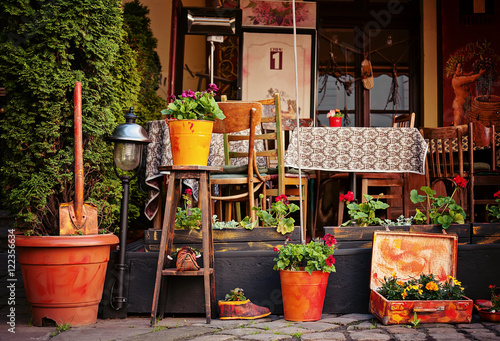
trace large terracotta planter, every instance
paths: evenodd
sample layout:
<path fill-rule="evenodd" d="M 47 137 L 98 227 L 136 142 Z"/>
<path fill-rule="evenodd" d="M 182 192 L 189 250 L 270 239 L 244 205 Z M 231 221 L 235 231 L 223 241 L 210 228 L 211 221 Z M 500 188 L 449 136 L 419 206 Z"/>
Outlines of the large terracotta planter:
<path fill-rule="evenodd" d="M 214 121 L 194 120 L 169 120 L 168 122 L 172 153 L 173 165 L 194 165 L 207 166 L 210 148 L 211 139 Z"/>
<path fill-rule="evenodd" d="M 16 249 L 21 267 L 27 300 L 31 307 L 34 325 L 42 327 L 42 319 L 48 319 L 54 321 L 57 325 L 68 324 L 75 326 L 91 324 L 96 322 L 97 318 L 98 306 L 101 301 L 107 265 L 110 253 L 110 246 L 118 244 L 119 240 L 117 236 L 110 234 L 104 235 L 68 236 L 16 236 Z"/>
<path fill-rule="evenodd" d="M 284 318 L 289 321 L 316 321 L 321 319 L 321 317 L 329 274 L 321 271 L 313 271 L 311 275 L 306 271 L 291 271 L 281 270 L 280 273 L 281 286 L 283 302 Z"/>

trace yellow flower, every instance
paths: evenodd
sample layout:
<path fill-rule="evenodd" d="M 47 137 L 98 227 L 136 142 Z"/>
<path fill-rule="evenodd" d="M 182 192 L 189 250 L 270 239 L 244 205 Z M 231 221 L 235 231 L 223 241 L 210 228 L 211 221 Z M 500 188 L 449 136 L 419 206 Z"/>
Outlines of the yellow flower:
<path fill-rule="evenodd" d="M 461 284 L 461 282 L 455 279 L 453 280 L 454 284 L 455 285 L 460 286 Z"/>
<path fill-rule="evenodd" d="M 401 294 L 404 301 L 405 298 L 406 300 L 407 295 L 406 290 Z"/>
<path fill-rule="evenodd" d="M 418 292 L 421 296 L 423 294 L 423 290 L 421 289 L 419 289 Z"/>
<path fill-rule="evenodd" d="M 392 272 L 391 274 L 393 278 L 396 278 L 397 277 L 396 272 Z"/>
<path fill-rule="evenodd" d="M 425 288 L 430 291 L 437 291 L 439 290 L 438 285 L 434 282 L 432 281 L 427 283 Z"/>
<path fill-rule="evenodd" d="M 404 282 L 399 280 L 399 281 L 396 282 L 398 285 L 402 287 L 403 285 L 404 287 Z"/>

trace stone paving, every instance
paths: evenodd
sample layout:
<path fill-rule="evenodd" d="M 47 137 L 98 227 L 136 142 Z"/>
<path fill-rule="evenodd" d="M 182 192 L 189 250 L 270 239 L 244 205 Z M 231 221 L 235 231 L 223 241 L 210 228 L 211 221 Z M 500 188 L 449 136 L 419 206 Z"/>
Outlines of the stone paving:
<path fill-rule="evenodd" d="M 474 314 L 472 324 L 422 324 L 415 329 L 410 325 L 394 325 L 384 326 L 370 314 L 347 314 L 343 315 L 327 314 L 323 315 L 321 320 L 313 322 L 291 322 L 284 320 L 282 316 L 272 316 L 256 320 L 224 320 L 213 319 L 211 324 L 205 324 L 205 317 L 169 317 L 159 321 L 155 327 L 150 327 L 149 316 L 130 316 L 125 319 L 98 319 L 97 324 L 81 327 L 72 327 L 67 330 L 58 332 L 57 327 L 36 327 L 28 325 L 29 315 L 22 314 L 16 322 L 15 334 L 8 332 L 8 326 L 3 322 L 0 331 L 0 340 L 30 340 L 77 341 L 112 340 L 145 341 L 159 340 L 222 341 L 246 341 L 250 340 L 271 341 L 311 341 L 315 340 L 328 341 L 384 341 L 388 340 L 405 341 L 422 341 L 496 340 L 500 341 L 500 323 L 483 322 Z"/>

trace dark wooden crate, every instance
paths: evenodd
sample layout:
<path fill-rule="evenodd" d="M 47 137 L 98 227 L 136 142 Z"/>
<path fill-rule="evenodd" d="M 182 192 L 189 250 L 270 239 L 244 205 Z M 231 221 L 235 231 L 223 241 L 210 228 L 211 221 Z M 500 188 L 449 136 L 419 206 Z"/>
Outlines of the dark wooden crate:
<path fill-rule="evenodd" d="M 219 252 L 226 251 L 247 251 L 251 250 L 260 251 L 268 251 L 273 250 L 273 247 L 283 244 L 287 236 L 294 241 L 300 241 L 300 227 L 296 227 L 293 232 L 285 235 L 277 232 L 275 228 L 267 227 L 257 227 L 252 230 L 248 230 L 243 228 L 217 230 L 213 230 L 213 236 L 214 250 Z M 175 230 L 174 235 L 174 247 L 187 246 L 192 246 L 201 249 L 201 232 L 198 230 Z M 149 229 L 145 231 L 145 248 L 146 252 L 155 252 L 159 251 L 159 245 L 162 231 L 158 229 Z"/>
<path fill-rule="evenodd" d="M 500 244 L 500 223 L 472 223 L 472 233 L 471 244 Z"/>
<path fill-rule="evenodd" d="M 372 248 L 373 234 L 376 231 L 386 231 L 385 227 L 381 226 L 355 227 L 326 226 L 324 229 L 324 234 L 329 233 L 334 235 L 338 242 L 338 248 Z M 446 231 L 447 234 L 454 234 L 458 236 L 458 241 L 460 245 L 471 243 L 471 224 L 452 224 Z M 391 226 L 388 230 L 396 232 L 421 232 L 442 234 L 442 228 L 438 225 L 412 225 L 408 226 Z"/>

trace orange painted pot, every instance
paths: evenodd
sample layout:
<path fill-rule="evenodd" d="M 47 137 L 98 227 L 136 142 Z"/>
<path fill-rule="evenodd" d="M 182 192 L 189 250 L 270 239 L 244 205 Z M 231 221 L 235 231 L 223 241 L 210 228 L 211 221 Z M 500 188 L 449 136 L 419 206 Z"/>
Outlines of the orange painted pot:
<path fill-rule="evenodd" d="M 169 132 L 170 136 L 173 165 L 194 165 L 207 166 L 214 121 L 194 120 L 168 120 Z"/>
<path fill-rule="evenodd" d="M 329 117 L 329 126 L 332 127 L 341 127 L 342 117 Z"/>
<path fill-rule="evenodd" d="M 110 246 L 118 244 L 119 238 L 111 233 L 102 235 L 66 236 L 16 236 L 15 243 L 19 262 L 21 266 L 24 286 L 28 303 L 30 303 L 34 326 L 42 326 L 42 319 L 52 319 L 57 325 L 68 324 L 72 326 L 88 325 L 96 322 L 97 318 L 98 306 L 101 301 L 108 260 L 110 255 Z"/>
<path fill-rule="evenodd" d="M 306 271 L 291 271 L 281 270 L 280 273 L 282 296 L 283 300 L 284 318 L 289 321 L 316 321 L 321 319 L 321 317 L 329 274 L 321 271 L 313 271 L 311 275 Z"/>

